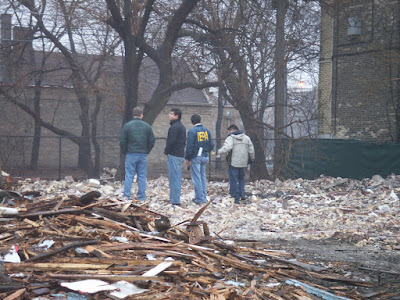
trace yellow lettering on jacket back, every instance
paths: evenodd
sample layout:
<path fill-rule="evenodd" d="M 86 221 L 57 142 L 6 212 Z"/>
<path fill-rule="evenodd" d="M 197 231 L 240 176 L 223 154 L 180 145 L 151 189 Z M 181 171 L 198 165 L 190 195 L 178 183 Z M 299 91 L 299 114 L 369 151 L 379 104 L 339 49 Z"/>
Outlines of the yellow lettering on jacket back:
<path fill-rule="evenodd" d="M 207 131 L 202 131 L 204 132 L 197 132 L 197 141 L 199 142 L 204 141 L 208 141 L 209 139 Z"/>

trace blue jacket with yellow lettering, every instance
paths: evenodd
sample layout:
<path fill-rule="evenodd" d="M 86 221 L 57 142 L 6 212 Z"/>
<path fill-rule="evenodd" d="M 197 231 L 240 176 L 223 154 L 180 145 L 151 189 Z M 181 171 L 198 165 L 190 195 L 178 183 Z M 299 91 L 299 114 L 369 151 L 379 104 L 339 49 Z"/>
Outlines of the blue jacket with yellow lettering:
<path fill-rule="evenodd" d="M 207 157 L 209 152 L 214 148 L 214 144 L 212 139 L 211 132 L 205 127 L 201 124 L 197 124 L 188 131 L 186 151 L 185 158 L 186 160 L 190 160 L 194 158 L 198 155 L 200 146 L 203 148 L 201 155 Z"/>

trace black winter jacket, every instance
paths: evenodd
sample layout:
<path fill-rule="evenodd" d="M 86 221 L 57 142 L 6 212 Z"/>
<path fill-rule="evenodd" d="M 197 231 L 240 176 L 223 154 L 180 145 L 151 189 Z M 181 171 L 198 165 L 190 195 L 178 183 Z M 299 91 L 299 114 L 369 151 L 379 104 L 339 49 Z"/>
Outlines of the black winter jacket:
<path fill-rule="evenodd" d="M 186 141 L 186 130 L 184 126 L 180 121 L 181 120 L 175 120 L 170 122 L 171 126 L 168 131 L 167 141 L 166 142 L 166 146 L 164 152 L 165 155 L 171 155 L 179 157 L 184 157 L 184 152 Z"/>

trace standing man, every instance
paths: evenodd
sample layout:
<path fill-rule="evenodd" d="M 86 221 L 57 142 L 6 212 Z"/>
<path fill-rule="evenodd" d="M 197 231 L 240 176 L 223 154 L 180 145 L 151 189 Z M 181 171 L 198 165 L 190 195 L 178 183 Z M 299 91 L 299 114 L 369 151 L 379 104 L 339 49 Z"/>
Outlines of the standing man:
<path fill-rule="evenodd" d="M 217 153 L 219 155 L 223 153 L 229 153 L 231 150 L 231 162 L 228 161 L 229 167 L 229 171 L 230 191 L 231 195 L 235 200 L 235 204 L 239 204 L 241 200 L 245 200 L 245 174 L 248 164 L 249 158 L 254 162 L 255 153 L 253 144 L 250 138 L 241 131 L 240 131 L 236 125 L 233 124 L 228 127 L 229 134 L 224 143 L 223 147 L 220 148 Z"/>
<path fill-rule="evenodd" d="M 180 201 L 181 191 L 182 167 L 184 160 L 184 150 L 186 142 L 186 130 L 184 126 L 181 122 L 181 110 L 177 108 L 173 108 L 169 114 L 169 119 L 171 127 L 169 128 L 166 142 L 166 146 L 164 152 L 165 155 L 168 155 L 168 159 L 167 161 L 169 178 L 170 190 L 170 204 L 177 205 L 181 205 Z"/>
<path fill-rule="evenodd" d="M 133 177 L 137 172 L 138 192 L 138 198 L 141 203 L 145 202 L 146 197 L 145 193 L 146 187 L 147 159 L 147 155 L 152 149 L 155 143 L 154 134 L 150 125 L 142 120 L 143 116 L 143 109 L 136 106 L 133 110 L 133 119 L 125 124 L 121 130 L 120 141 L 121 152 L 125 154 L 125 171 L 124 192 L 123 194 L 124 198 L 130 199 Z"/>
<path fill-rule="evenodd" d="M 215 147 L 212 139 L 211 132 L 201 124 L 201 117 L 195 113 L 191 118 L 191 122 L 194 126 L 189 131 L 185 157 L 187 162 L 188 167 L 190 166 L 192 180 L 195 191 L 195 199 L 192 200 L 197 204 L 202 204 L 207 202 L 206 195 L 207 195 L 206 186 L 206 166 L 209 160 L 208 153 Z"/>

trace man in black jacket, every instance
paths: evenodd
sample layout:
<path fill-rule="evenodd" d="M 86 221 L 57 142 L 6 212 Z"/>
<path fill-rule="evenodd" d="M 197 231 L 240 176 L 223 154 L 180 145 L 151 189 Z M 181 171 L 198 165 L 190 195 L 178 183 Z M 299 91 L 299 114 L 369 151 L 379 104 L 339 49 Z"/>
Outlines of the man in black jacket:
<path fill-rule="evenodd" d="M 181 188 L 182 172 L 182 167 L 184 160 L 184 150 L 186 142 L 186 130 L 184 126 L 181 122 L 181 110 L 177 108 L 173 108 L 169 114 L 169 118 L 171 127 L 169 128 L 168 133 L 164 154 L 168 156 L 168 169 L 169 173 L 170 195 L 170 203 L 174 205 L 180 205 Z"/>

